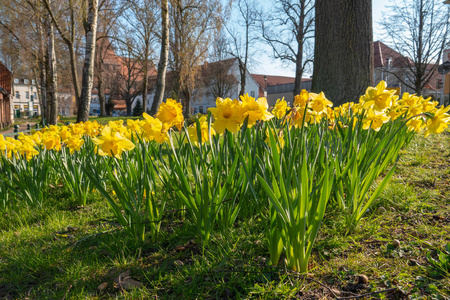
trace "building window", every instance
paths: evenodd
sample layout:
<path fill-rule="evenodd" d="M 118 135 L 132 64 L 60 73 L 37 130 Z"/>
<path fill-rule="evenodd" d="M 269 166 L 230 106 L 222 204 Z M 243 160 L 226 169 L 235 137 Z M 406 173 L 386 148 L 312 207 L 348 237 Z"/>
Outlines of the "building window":
<path fill-rule="evenodd" d="M 29 84 L 29 80 L 27 79 L 25 79 L 24 82 L 25 84 Z"/>
<path fill-rule="evenodd" d="M 26 90 L 25 95 L 26 99 L 29 99 L 29 92 L 27 91 Z"/>
<path fill-rule="evenodd" d="M 19 79 L 17 78 L 15 78 L 14 81 L 15 84 L 18 84 L 19 83 Z"/>
<path fill-rule="evenodd" d="M 254 99 L 255 95 L 255 91 L 251 91 L 250 93 L 251 97 L 253 97 Z"/>
<path fill-rule="evenodd" d="M 198 110 L 195 106 L 193 110 L 194 114 L 197 114 L 198 112 Z"/>
<path fill-rule="evenodd" d="M 37 95 L 35 91 L 34 94 L 34 98 L 37 99 Z"/>
<path fill-rule="evenodd" d="M 200 106 L 199 109 L 199 113 L 203 114 L 203 106 Z"/>
<path fill-rule="evenodd" d="M 19 91 L 16 91 L 15 94 L 15 98 L 20 99 L 20 95 Z"/>
<path fill-rule="evenodd" d="M 35 80 L 32 80 L 32 84 L 35 85 L 36 84 Z"/>

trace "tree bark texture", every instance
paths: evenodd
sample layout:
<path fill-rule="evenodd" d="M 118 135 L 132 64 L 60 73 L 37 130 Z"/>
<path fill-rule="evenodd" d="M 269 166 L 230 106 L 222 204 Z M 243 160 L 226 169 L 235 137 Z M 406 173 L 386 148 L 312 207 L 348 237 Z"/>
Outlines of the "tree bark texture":
<path fill-rule="evenodd" d="M 91 97 L 91 93 L 93 84 L 94 68 L 95 53 L 96 39 L 97 24 L 98 12 L 98 0 L 88 0 L 88 8 L 87 19 L 85 23 L 85 35 L 86 39 L 85 52 L 85 58 L 82 77 L 82 86 L 80 99 L 78 109 L 77 122 L 86 122 L 89 118 L 89 113 Z"/>
<path fill-rule="evenodd" d="M 143 87 L 142 100 L 142 104 L 143 112 L 147 113 L 147 104 L 148 84 L 148 49 L 148 45 L 146 45 L 146 55 L 144 60 L 143 77 Z"/>
<path fill-rule="evenodd" d="M 312 87 L 313 92 L 324 92 L 327 98 L 334 102 L 335 106 L 351 101 L 358 101 L 360 95 L 364 93 L 367 87 L 373 84 L 373 56 L 372 15 L 371 0 L 336 0 L 332 1 L 316 0 L 316 7 L 315 44 L 314 67 Z"/>
<path fill-rule="evenodd" d="M 158 65 L 156 84 L 156 89 L 150 113 L 152 115 L 156 114 L 163 99 L 165 91 L 166 79 L 166 74 L 168 58 L 169 50 L 169 17 L 168 0 L 163 0 L 161 5 L 162 13 L 161 11 L 162 19 L 162 37 L 160 59 Z"/>
<path fill-rule="evenodd" d="M 54 33 L 53 24 L 50 20 L 48 23 L 48 30 L 47 34 L 48 42 L 48 62 L 47 85 L 47 103 L 50 109 L 49 113 L 49 117 L 48 124 L 55 125 L 57 124 L 58 112 L 57 87 L 57 71 L 56 67 L 55 46 Z"/>
<path fill-rule="evenodd" d="M 38 61 L 39 77 L 37 81 L 37 86 L 40 103 L 41 115 L 41 123 L 43 126 L 47 119 L 48 121 L 48 116 L 46 113 L 46 106 L 47 102 L 46 97 L 46 88 L 47 84 L 46 73 L 46 58 L 47 56 L 45 52 L 45 37 L 43 27 L 43 22 L 41 17 L 37 23 L 37 28 L 39 43 L 39 54 Z"/>

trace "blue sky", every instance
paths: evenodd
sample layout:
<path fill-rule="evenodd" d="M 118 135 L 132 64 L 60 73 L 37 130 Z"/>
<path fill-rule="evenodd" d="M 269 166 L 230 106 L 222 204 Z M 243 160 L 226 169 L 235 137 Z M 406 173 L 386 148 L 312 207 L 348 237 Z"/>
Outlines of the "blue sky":
<path fill-rule="evenodd" d="M 289 76 L 294 76 L 294 66 L 283 66 L 280 60 L 274 60 L 271 56 L 271 51 L 269 47 L 264 48 L 267 49 L 259 58 L 260 63 L 251 67 L 250 69 L 251 73 L 272 75 Z M 386 6 L 391 2 L 388 0 L 372 0 L 373 19 L 374 37 L 374 41 L 381 40 L 382 38 L 382 33 L 380 27 L 378 23 L 382 20 L 383 12 L 387 10 Z M 264 0 L 260 3 L 265 6 L 272 2 L 268 0 Z"/>

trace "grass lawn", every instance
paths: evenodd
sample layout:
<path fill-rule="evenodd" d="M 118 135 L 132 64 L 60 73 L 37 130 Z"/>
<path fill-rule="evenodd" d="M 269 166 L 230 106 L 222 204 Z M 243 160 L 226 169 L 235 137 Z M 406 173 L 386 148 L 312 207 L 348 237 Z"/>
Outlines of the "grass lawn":
<path fill-rule="evenodd" d="M 430 263 L 427 255 L 435 259 L 446 243 L 450 243 L 450 133 L 425 138 L 420 134 L 402 151 L 394 177 L 356 230 L 348 235 L 343 234 L 344 225 L 336 211 L 330 206 L 314 248 L 308 275 L 301 275 L 287 271 L 282 263 L 277 267 L 267 267 L 268 247 L 263 232 L 267 225 L 258 217 L 248 220 L 240 220 L 226 238 L 218 235 L 213 236 L 211 243 L 203 253 L 196 240 L 194 225 L 173 213 L 167 214 L 163 221 L 159 242 L 138 244 L 129 239 L 115 220 L 107 204 L 97 192 L 91 194 L 86 207 L 78 207 L 71 201 L 68 191 L 56 184 L 48 190 L 45 206 L 41 208 L 0 212 L 0 299 L 269 299 L 332 299 L 340 297 L 392 299 L 448 299 L 450 295 L 450 274 L 441 272 Z M 446 265 L 450 273 L 450 260 Z"/>

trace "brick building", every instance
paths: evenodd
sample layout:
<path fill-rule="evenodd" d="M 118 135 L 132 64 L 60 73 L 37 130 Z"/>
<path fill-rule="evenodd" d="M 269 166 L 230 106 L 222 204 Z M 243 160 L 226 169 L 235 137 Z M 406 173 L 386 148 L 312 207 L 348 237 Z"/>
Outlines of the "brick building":
<path fill-rule="evenodd" d="M 11 95 L 12 79 L 12 75 L 8 68 L 0 62 L 0 129 L 12 125 L 13 119 L 11 112 Z"/>

